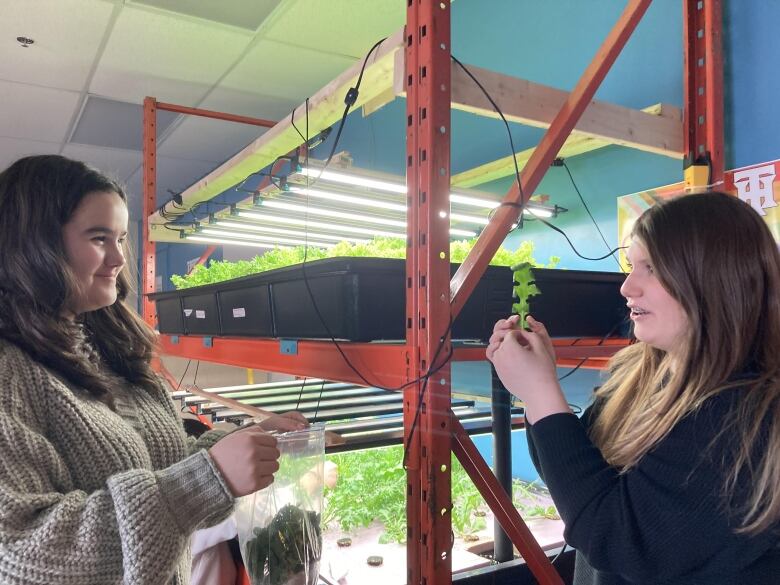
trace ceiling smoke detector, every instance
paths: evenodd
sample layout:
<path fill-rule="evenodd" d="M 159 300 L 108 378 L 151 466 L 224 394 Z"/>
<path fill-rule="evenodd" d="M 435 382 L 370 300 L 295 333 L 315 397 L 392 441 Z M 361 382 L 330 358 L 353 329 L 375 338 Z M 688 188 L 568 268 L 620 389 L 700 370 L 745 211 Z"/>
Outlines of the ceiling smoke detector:
<path fill-rule="evenodd" d="M 23 48 L 26 48 L 35 43 L 34 39 L 28 37 L 22 36 L 18 36 L 16 39 L 20 44 Z"/>

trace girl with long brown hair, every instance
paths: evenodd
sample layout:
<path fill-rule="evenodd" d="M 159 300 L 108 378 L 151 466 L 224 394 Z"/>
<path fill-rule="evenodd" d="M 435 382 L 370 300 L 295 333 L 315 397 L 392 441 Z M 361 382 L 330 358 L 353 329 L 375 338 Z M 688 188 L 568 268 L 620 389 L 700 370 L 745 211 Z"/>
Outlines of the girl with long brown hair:
<path fill-rule="evenodd" d="M 627 302 L 637 342 L 617 354 L 610 363 L 609 376 L 580 420 L 570 412 L 556 376 L 554 350 L 544 326 L 529 316 L 527 332 L 512 318 L 497 322 L 486 353 L 507 388 L 525 402 L 529 444 L 534 464 L 547 484 L 565 524 L 565 540 L 577 550 L 574 585 L 733 585 L 766 585 L 780 583 L 780 254 L 768 227 L 749 205 L 728 194 L 711 193 L 683 196 L 655 204 L 635 223 L 627 256 L 632 268 L 620 290 Z"/>
<path fill-rule="evenodd" d="M 6 585 L 62 585 L 151 584 L 184 585 L 189 582 L 188 538 L 196 528 L 213 525 L 231 513 L 235 498 L 269 486 L 279 465 L 275 438 L 264 431 L 272 427 L 287 431 L 307 424 L 297 412 L 225 436 L 214 430 L 192 443 L 185 439 L 182 422 L 167 391 L 150 367 L 156 334 L 123 302 L 131 287 L 126 268 L 128 219 L 127 196 L 118 184 L 85 164 L 59 156 L 33 156 L 19 160 L 0 173 L 0 582 Z"/>

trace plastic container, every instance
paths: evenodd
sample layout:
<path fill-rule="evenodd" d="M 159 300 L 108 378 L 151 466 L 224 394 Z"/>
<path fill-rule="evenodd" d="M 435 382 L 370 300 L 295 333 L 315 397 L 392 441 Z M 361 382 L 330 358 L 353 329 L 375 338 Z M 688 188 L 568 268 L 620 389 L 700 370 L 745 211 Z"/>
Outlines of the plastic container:
<path fill-rule="evenodd" d="M 323 502 L 324 468 L 324 425 L 313 425 L 307 429 L 277 435 L 280 458 L 280 468 L 274 475 L 274 482 L 265 489 L 240 499 L 236 509 L 236 521 L 241 553 L 252 585 L 314 585 L 318 582 L 319 564 L 322 552 L 321 517 Z"/>

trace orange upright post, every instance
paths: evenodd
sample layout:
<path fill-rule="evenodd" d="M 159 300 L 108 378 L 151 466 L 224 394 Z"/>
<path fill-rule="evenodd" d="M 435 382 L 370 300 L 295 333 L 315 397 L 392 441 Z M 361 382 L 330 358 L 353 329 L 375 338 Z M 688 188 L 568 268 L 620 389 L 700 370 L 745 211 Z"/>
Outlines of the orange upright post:
<path fill-rule="evenodd" d="M 154 305 L 147 295 L 155 291 L 156 261 L 156 244 L 149 240 L 149 233 L 148 218 L 154 211 L 156 207 L 156 99 L 146 96 L 143 107 L 143 194 L 142 239 L 143 260 L 142 265 L 142 317 L 150 326 L 155 327 L 156 323 L 156 313 Z"/>
<path fill-rule="evenodd" d="M 407 153 L 408 223 L 407 288 L 407 344 L 410 366 L 407 370 L 409 377 L 418 381 L 406 389 L 404 402 L 407 458 L 407 584 L 442 585 L 451 583 L 451 437 L 450 410 L 451 396 L 449 356 L 450 352 L 449 253 L 450 124 L 450 3 L 428 0 L 408 2 L 406 31 Z"/>

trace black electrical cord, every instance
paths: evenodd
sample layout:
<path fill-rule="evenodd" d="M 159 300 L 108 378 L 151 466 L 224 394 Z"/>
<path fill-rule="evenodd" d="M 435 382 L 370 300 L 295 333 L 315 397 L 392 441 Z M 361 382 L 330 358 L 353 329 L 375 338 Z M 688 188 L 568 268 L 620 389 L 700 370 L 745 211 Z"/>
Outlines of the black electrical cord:
<path fill-rule="evenodd" d="M 304 377 L 299 392 L 295 409 L 293 409 L 297 411 L 301 402 L 303 392 L 306 384 L 307 378 L 308 377 Z"/>
<path fill-rule="evenodd" d="M 321 398 L 323 394 L 326 381 L 322 379 L 322 381 L 315 408 L 315 411 L 312 420 L 312 422 L 317 422 L 317 417 L 320 405 Z"/>
<path fill-rule="evenodd" d="M 355 85 L 349 89 L 344 99 L 345 107 L 329 154 L 324 164 L 316 178 L 309 183 L 307 180 L 307 187 L 316 184 L 331 161 L 335 153 L 348 114 L 351 108 L 356 102 L 359 94 L 359 90 L 368 60 L 373 52 L 388 38 L 386 36 L 375 43 L 369 50 L 364 60 Z M 308 105 L 305 112 L 308 118 Z M 308 145 L 308 138 L 305 143 Z M 307 138 L 308 136 L 308 128 L 307 130 Z"/>
<path fill-rule="evenodd" d="M 618 259 L 611 250 L 610 246 L 588 206 L 576 183 L 570 170 L 564 159 L 559 159 L 563 167 L 566 171 L 575 190 L 582 204 L 596 229 L 605 245 L 607 250 L 610 250 L 610 253 L 621 271 L 623 270 Z"/>
<path fill-rule="evenodd" d="M 431 361 L 427 373 L 413 380 L 394 388 L 390 388 L 371 383 L 352 363 L 346 355 L 327 324 L 317 305 L 313 291 L 311 290 L 306 267 L 308 251 L 308 230 L 305 230 L 304 257 L 302 265 L 303 280 L 314 310 L 321 324 L 344 361 L 348 366 L 367 386 L 392 391 L 399 391 L 409 386 L 422 382 L 418 397 L 415 414 L 404 450 L 403 463 L 405 467 L 408 456 L 408 448 L 411 443 L 419 418 L 428 380 L 451 360 L 454 350 L 450 342 L 448 356 L 441 364 L 436 365 L 437 360 L 449 334 L 452 326 L 451 318 Z M 308 219 L 309 187 L 317 181 L 328 166 L 337 147 L 346 118 L 357 97 L 365 66 L 370 55 L 384 39 L 382 39 L 371 48 L 365 59 L 355 87 L 350 89 L 345 99 L 346 106 L 329 155 L 318 176 L 312 181 L 310 176 L 307 172 L 306 178 L 305 223 Z M 308 97 L 305 102 L 305 137 L 295 125 L 294 128 L 307 146 L 309 142 Z M 308 157 L 309 153 L 307 148 L 304 156 L 307 169 L 309 168 Z"/>
<path fill-rule="evenodd" d="M 616 322 L 606 335 L 601 338 L 597 345 L 599 346 L 603 345 L 606 340 L 611 337 L 622 324 L 625 323 L 626 318 L 622 318 Z M 565 379 L 573 374 L 586 362 L 588 358 L 584 358 L 568 372 L 559 378 L 558 379 L 559 382 Z"/>
<path fill-rule="evenodd" d="M 320 323 L 346 364 L 360 379 L 366 386 L 373 387 L 389 391 L 400 391 L 407 387 L 426 380 L 440 370 L 451 358 L 453 353 L 452 344 L 447 359 L 442 363 L 436 366 L 436 360 L 452 326 L 451 321 L 442 337 L 441 341 L 427 372 L 422 376 L 396 387 L 387 387 L 371 382 L 359 371 L 349 359 L 336 339 L 320 311 L 310 284 L 307 271 L 308 239 L 308 231 L 306 228 L 304 238 L 304 256 L 302 264 L 303 279 L 310 301 Z M 308 99 L 307 97 L 305 116 L 306 121 L 305 126 L 306 135 L 300 137 L 308 143 Z M 308 190 L 310 183 L 307 175 L 307 193 L 305 206 L 307 210 L 309 201 Z M 308 168 L 308 149 L 305 157 Z M 337 132 L 335 146 L 339 136 Z M 305 222 L 307 219 L 308 211 L 306 211 Z M 327 165 L 321 169 L 324 171 Z"/>
<path fill-rule="evenodd" d="M 469 70 L 468 68 L 453 55 L 451 55 L 451 59 L 472 79 L 492 106 L 503 122 L 506 129 L 510 145 L 515 172 L 516 181 L 521 198 L 522 204 L 514 204 L 510 205 L 519 207 L 519 217 L 518 222 L 522 222 L 523 217 L 522 213 L 525 206 L 525 199 L 521 181 L 520 173 L 516 158 L 512 134 L 507 120 L 501 110 L 485 88 Z M 508 205 L 502 203 L 501 206 Z"/>
<path fill-rule="evenodd" d="M 555 563 L 558 559 L 563 554 L 567 547 L 567 544 L 564 540 L 564 543 L 561 549 L 551 561 L 551 565 L 554 565 Z"/>
<path fill-rule="evenodd" d="M 520 194 L 522 203 L 508 202 L 502 202 L 499 207 L 506 206 L 518 209 L 517 229 L 522 228 L 523 216 L 523 211 L 525 208 L 525 198 L 523 194 L 520 172 L 517 163 L 512 135 L 507 121 L 500 109 L 484 87 L 479 82 L 473 74 L 459 60 L 452 56 L 452 60 L 463 69 L 463 70 L 476 84 L 491 104 L 496 112 L 503 121 L 506 128 L 510 146 L 512 159 L 514 164 L 516 180 Z M 564 236 L 569 245 L 576 255 L 584 260 L 593 261 L 599 261 L 614 255 L 613 254 L 624 247 L 617 247 L 604 256 L 593 258 L 582 255 L 575 247 L 564 231 L 536 215 L 535 219 Z"/>
<path fill-rule="evenodd" d="M 561 234 L 566 240 L 571 248 L 577 256 L 585 260 L 592 261 L 599 261 L 608 258 L 620 250 L 625 248 L 625 246 L 619 246 L 613 249 L 608 253 L 599 257 L 591 257 L 585 256 L 578 251 L 564 231 L 541 217 L 536 217 L 536 219 L 548 227 Z"/>

